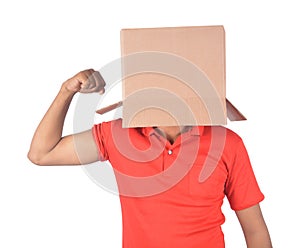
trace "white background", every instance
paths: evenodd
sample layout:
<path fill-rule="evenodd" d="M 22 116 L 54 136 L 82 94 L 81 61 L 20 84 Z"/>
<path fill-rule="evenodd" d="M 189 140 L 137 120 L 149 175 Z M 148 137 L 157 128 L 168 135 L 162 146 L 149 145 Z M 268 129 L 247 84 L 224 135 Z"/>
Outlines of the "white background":
<path fill-rule="evenodd" d="M 299 191 L 300 187 L 299 172 L 299 87 L 300 79 L 299 74 L 300 42 L 299 27 L 300 19 L 297 1 L 163 1 L 159 0 L 145 1 L 31 1 L 12 0 L 0 3 L 0 20 L 1 34 L 0 43 L 1 123 L 0 212 L 0 247 L 114 247 L 121 247 L 121 215 L 118 197 L 103 190 L 90 180 L 80 167 L 39 167 L 30 163 L 26 157 L 34 130 L 59 89 L 62 82 L 82 69 L 91 68 L 98 69 L 120 56 L 119 34 L 120 28 L 203 25 L 224 25 L 226 30 L 227 64 L 227 96 L 248 118 L 247 122 L 229 123 L 229 127 L 243 137 L 250 156 L 257 179 L 266 198 L 261 205 L 275 247 L 299 247 Z M 234 213 L 225 201 L 223 209 L 227 219 L 223 227 L 227 247 L 234 248 L 245 247 L 243 235 Z M 72 105 L 66 120 L 64 133 L 73 132 Z M 116 93 L 111 102 L 119 100 L 120 94 Z"/>

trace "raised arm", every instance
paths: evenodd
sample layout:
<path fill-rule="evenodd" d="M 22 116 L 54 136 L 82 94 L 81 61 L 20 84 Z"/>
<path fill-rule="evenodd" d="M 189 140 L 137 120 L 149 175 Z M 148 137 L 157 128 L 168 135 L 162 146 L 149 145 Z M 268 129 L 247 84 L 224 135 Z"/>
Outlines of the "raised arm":
<path fill-rule="evenodd" d="M 81 133 L 62 137 L 62 133 L 65 117 L 73 97 L 77 92 L 86 93 L 98 92 L 103 95 L 105 83 L 99 72 L 98 72 L 91 69 L 80 72 L 63 83 L 59 92 L 51 105 L 38 126 L 33 137 L 28 155 L 29 160 L 35 164 L 40 165 L 75 165 L 86 164 L 97 161 L 98 155 L 96 145 L 92 136 L 91 130 Z"/>

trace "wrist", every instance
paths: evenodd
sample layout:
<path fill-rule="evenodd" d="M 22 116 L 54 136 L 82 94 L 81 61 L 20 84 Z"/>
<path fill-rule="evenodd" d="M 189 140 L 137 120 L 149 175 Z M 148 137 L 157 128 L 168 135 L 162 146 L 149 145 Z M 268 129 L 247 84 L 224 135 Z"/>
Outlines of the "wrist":
<path fill-rule="evenodd" d="M 73 97 L 77 92 L 72 91 L 67 88 L 64 82 L 62 85 L 59 93 L 62 95 L 66 96 L 67 97 Z"/>

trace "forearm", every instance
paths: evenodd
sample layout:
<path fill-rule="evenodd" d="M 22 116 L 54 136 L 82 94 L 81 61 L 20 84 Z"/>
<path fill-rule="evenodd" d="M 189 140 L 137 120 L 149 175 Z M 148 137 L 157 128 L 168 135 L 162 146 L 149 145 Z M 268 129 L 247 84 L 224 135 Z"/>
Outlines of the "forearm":
<path fill-rule="evenodd" d="M 245 235 L 247 244 L 247 248 L 258 248 L 256 247 L 263 248 L 272 248 L 272 246 L 270 238 L 268 231 L 262 231 L 260 232 L 256 232 L 251 234 Z"/>
<path fill-rule="evenodd" d="M 63 127 L 65 118 L 70 104 L 75 93 L 68 91 L 63 84 L 59 92 L 51 105 L 38 126 L 33 137 L 32 141 L 28 155 L 31 159 L 36 161 L 40 160 L 43 156 L 50 152 L 57 144 L 60 140 L 62 136 Z"/>

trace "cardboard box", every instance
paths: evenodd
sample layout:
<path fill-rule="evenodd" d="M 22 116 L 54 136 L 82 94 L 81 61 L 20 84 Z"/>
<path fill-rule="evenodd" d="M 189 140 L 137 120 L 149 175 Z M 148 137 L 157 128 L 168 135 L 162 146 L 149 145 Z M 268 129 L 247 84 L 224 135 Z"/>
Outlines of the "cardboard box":
<path fill-rule="evenodd" d="M 196 26 L 192 27 L 171 27 L 157 28 L 125 29 L 121 30 L 122 78 L 123 103 L 119 102 L 96 112 L 104 113 L 123 104 L 123 127 L 167 126 L 186 125 L 226 125 L 227 117 L 231 120 L 243 120 L 247 119 L 226 99 L 225 33 L 223 26 Z"/>

